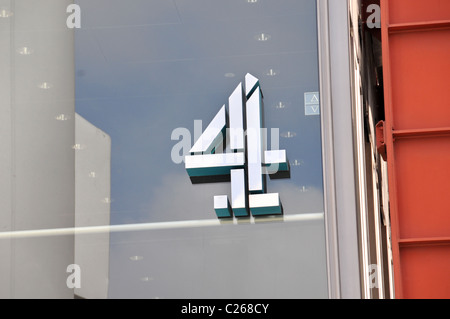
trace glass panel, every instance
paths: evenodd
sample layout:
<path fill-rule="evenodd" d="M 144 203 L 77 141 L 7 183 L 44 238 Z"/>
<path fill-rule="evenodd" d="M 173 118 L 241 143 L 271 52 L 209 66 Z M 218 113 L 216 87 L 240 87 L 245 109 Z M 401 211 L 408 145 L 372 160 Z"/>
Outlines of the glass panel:
<path fill-rule="evenodd" d="M 0 234 L 6 262 L 0 264 L 7 274 L 17 267 L 14 279 L 0 278 L 3 287 L 11 287 L 12 296 L 46 296 L 43 286 L 34 294 L 19 286 L 20 273 L 29 273 L 31 286 L 33 272 L 18 267 L 27 259 L 45 269 L 50 259 L 59 260 L 51 266 L 57 290 L 84 298 L 322 298 L 328 297 L 324 221 L 324 200 L 322 168 L 316 0 L 77 0 L 73 11 L 65 11 L 71 1 L 61 1 L 58 6 L 46 2 L 30 11 L 22 0 L 6 7 L 14 17 L 13 25 L 1 20 L 5 43 L 14 43 L 7 53 L 21 52 L 11 74 L 0 78 L 11 95 L 17 97 L 17 110 L 10 114 L 13 104 L 2 104 L 1 114 L 10 116 L 6 122 L 19 132 L 23 114 L 32 128 L 24 135 L 5 135 L 5 144 L 14 156 L 7 157 L 7 169 L 23 179 L 16 185 L 8 179 L 1 185 L 7 192 L 13 184 L 12 203 L 4 202 L 12 216 L 26 203 L 19 217 L 2 216 L 2 229 L 13 232 Z M 264 176 L 250 195 L 248 184 L 250 167 L 260 139 L 247 132 L 246 145 L 225 143 L 225 152 L 240 153 L 245 164 L 233 165 L 233 180 L 217 177 L 191 180 L 184 162 L 185 156 L 212 120 L 217 116 L 212 132 L 222 131 L 224 121 L 220 111 L 225 104 L 225 124 L 244 128 L 249 124 L 268 129 L 267 143 L 262 143 L 261 161 L 282 162 L 286 153 L 290 173 L 274 179 Z M 257 78 L 258 86 L 237 109 L 244 113 L 230 116 L 229 98 L 241 82 L 243 90 L 248 89 L 245 78 L 248 73 Z M 39 177 L 30 180 L 28 156 L 15 150 L 15 143 L 41 137 L 32 130 L 39 124 L 46 133 L 35 147 L 32 173 Z M 249 218 L 217 219 L 214 196 L 220 196 L 226 212 L 228 197 L 236 216 L 254 204 Z M 50 7 L 55 18 L 41 23 L 42 33 L 23 22 L 33 12 L 49 12 Z M 41 76 L 29 79 L 30 87 L 22 95 L 19 63 Z M 29 203 L 22 186 L 27 183 L 40 191 Z M 35 47 L 19 43 L 20 32 L 25 32 Z M 47 31 L 53 24 L 63 24 L 63 30 L 53 36 Z M 20 220 L 26 220 L 33 209 L 36 222 L 21 225 Z M 46 250 L 45 258 L 28 252 Z M 78 283 L 77 266 L 81 271 L 81 287 Z M 30 62 L 23 59 L 33 49 Z M 64 260 L 58 257 L 66 245 Z M 282 207 L 282 215 L 272 213 Z M 20 239 L 9 241 L 11 234 Z M 8 82 L 16 76 L 17 84 Z M 77 11 L 81 20 L 77 28 Z"/>

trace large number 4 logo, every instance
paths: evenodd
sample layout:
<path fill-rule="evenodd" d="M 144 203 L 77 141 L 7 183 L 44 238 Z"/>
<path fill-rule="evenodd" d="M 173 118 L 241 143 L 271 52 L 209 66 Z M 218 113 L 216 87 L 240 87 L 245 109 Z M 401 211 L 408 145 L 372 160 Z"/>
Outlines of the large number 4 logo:
<path fill-rule="evenodd" d="M 214 208 L 218 218 L 248 217 L 250 213 L 254 216 L 277 215 L 283 214 L 279 193 L 266 193 L 266 175 L 273 177 L 289 177 L 289 165 L 285 150 L 266 150 L 266 144 L 263 126 L 262 105 L 263 97 L 258 79 L 248 73 L 245 77 L 245 89 L 241 82 L 229 98 L 228 109 L 225 104 L 217 114 L 191 149 L 189 155 L 185 157 L 185 163 L 186 169 L 193 183 L 213 182 L 231 180 L 231 205 L 227 195 L 214 197 Z M 219 152 L 225 148 L 228 152 Z"/>

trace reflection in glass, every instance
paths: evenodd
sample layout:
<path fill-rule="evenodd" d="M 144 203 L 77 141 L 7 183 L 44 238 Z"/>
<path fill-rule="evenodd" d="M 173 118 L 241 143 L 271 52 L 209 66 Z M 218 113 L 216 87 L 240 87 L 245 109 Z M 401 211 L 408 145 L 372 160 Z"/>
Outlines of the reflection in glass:
<path fill-rule="evenodd" d="M 28 47 L 23 47 L 21 48 L 20 48 L 16 51 L 21 55 L 31 55 L 33 52 L 33 50 Z"/>
<path fill-rule="evenodd" d="M 75 118 L 75 139 L 78 145 L 89 145 L 84 150 L 75 152 L 75 230 L 87 227 L 110 225 L 110 187 L 111 141 L 109 136 L 76 113 Z M 109 244 L 110 236 L 109 232 L 98 232 L 87 235 L 75 232 L 75 254 L 74 263 L 79 266 L 82 272 L 82 284 L 80 288 L 75 288 L 74 293 L 79 297 L 92 299 L 107 298 L 108 294 L 109 261 Z"/>
<path fill-rule="evenodd" d="M 13 14 L 12 12 L 6 9 L 0 9 L 0 18 L 8 18 L 12 16 Z"/>
<path fill-rule="evenodd" d="M 305 92 L 318 92 L 318 82 L 316 1 L 216 1 L 207 7 L 202 0 L 180 1 L 141 1 L 139 10 L 131 10 L 126 0 L 113 6 L 102 6 L 102 1 L 79 0 L 84 16 L 84 27 L 76 31 L 76 72 L 83 75 L 76 78 L 76 107 L 79 114 L 111 136 L 111 196 L 101 196 L 100 200 L 115 198 L 103 203 L 111 206 L 109 281 L 108 297 L 167 298 L 300 298 L 327 297 L 320 122 L 320 116 L 306 117 L 303 98 Z M 278 149 L 285 149 L 293 169 L 289 180 L 270 180 L 266 192 L 277 195 L 269 200 L 283 209 L 283 217 L 254 218 L 218 220 L 214 207 L 229 213 L 233 200 L 239 197 L 229 182 L 192 185 L 184 163 L 175 163 L 170 159 L 173 142 L 170 138 L 173 129 L 184 128 L 193 133 L 195 119 L 210 123 L 233 91 L 248 72 L 254 75 L 252 91 L 245 94 L 259 97 L 254 81 L 260 81 L 266 107 L 260 109 L 266 127 L 279 129 L 281 136 Z M 261 154 L 252 144 L 246 146 L 252 155 Z M 260 183 L 253 189 L 261 191 L 264 186 Z M 238 140 L 233 149 L 242 150 Z M 245 127 L 252 126 L 244 116 Z M 193 148 L 197 152 L 205 152 L 203 148 Z M 215 196 L 223 200 L 215 205 Z M 214 144 L 215 135 L 206 145 Z M 266 145 L 272 145 L 270 135 Z M 185 158 L 189 167 L 191 159 Z"/>

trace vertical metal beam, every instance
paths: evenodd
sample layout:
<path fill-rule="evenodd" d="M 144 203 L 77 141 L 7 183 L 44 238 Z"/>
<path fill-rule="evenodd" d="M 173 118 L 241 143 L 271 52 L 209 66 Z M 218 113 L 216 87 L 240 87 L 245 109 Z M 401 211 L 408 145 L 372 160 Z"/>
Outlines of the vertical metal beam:
<path fill-rule="evenodd" d="M 390 57 L 389 28 L 389 4 L 385 1 L 381 1 L 381 14 L 382 24 L 381 28 L 382 36 L 382 48 L 384 93 L 385 107 L 385 121 L 384 132 L 386 148 L 389 180 L 389 194 L 397 194 L 397 187 L 395 179 L 395 168 L 393 156 L 394 155 L 393 134 L 392 94 L 391 90 L 392 86 L 391 82 L 390 65 Z M 400 270 L 400 262 L 399 258 L 394 258 L 400 255 L 398 243 L 398 236 L 399 230 L 398 226 L 397 201 L 397 196 L 390 196 L 389 200 L 390 202 L 391 233 L 394 275 L 395 294 L 395 298 L 402 298 L 402 280 Z"/>
<path fill-rule="evenodd" d="M 321 105 L 322 111 L 321 117 L 322 147 L 324 178 L 324 196 L 325 200 L 324 207 L 325 232 L 326 236 L 327 266 L 328 284 L 329 298 L 335 299 L 340 298 L 339 254 L 337 224 L 336 193 L 334 180 L 335 176 L 333 134 L 333 127 L 331 89 L 331 73 L 330 56 L 328 0 L 317 0 L 318 22 L 318 46 L 319 60 L 320 82 Z"/>
<path fill-rule="evenodd" d="M 317 0 L 318 8 L 320 78 L 322 121 L 325 209 L 329 286 L 329 294 L 331 298 L 361 298 L 358 237 L 357 230 L 357 211 L 355 165 L 353 142 L 351 99 L 351 84 L 349 57 L 349 9 L 347 0 Z M 339 149 L 333 146 L 339 144 Z"/>

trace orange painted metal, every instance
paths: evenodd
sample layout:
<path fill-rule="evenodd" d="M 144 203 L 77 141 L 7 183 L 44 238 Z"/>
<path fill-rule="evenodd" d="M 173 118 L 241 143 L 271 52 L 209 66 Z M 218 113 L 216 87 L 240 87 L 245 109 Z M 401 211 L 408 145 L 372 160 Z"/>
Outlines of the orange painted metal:
<path fill-rule="evenodd" d="M 386 148 L 384 132 L 384 121 L 380 121 L 376 126 L 376 140 L 377 150 L 378 152 L 385 161 L 387 160 Z"/>
<path fill-rule="evenodd" d="M 382 20 L 382 34 L 385 105 L 384 142 L 386 149 L 389 176 L 390 208 L 395 289 L 395 298 L 450 298 L 450 0 L 381 0 Z"/>

